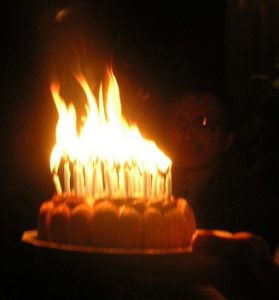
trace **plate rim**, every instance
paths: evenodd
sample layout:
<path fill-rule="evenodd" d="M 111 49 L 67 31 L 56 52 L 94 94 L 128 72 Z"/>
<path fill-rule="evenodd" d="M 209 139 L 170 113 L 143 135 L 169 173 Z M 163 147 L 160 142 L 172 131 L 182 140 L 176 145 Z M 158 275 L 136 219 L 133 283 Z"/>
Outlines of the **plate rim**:
<path fill-rule="evenodd" d="M 96 254 L 119 255 L 166 255 L 181 254 L 192 253 L 192 250 L 190 246 L 186 247 L 171 248 L 159 249 L 152 249 L 130 248 L 111 248 L 97 247 L 85 245 L 80 245 L 66 244 L 49 241 L 46 241 L 38 239 L 38 231 L 33 229 L 34 230 L 27 230 L 23 232 L 21 239 L 22 242 L 36 247 L 73 252 L 91 253 Z"/>

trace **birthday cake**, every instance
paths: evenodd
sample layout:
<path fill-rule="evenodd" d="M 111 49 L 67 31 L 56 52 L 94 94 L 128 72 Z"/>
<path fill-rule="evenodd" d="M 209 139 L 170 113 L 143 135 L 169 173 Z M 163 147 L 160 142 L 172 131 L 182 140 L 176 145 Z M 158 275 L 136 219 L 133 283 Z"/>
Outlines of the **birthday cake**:
<path fill-rule="evenodd" d="M 55 195 L 50 199 L 42 203 L 39 210 L 38 227 L 38 238 L 42 240 L 66 244 L 94 246 L 95 247 L 124 248 L 161 249 L 183 247 L 189 246 L 193 234 L 196 228 L 195 218 L 192 210 L 185 199 L 173 197 L 167 200 L 149 202 L 142 199 L 114 200 L 104 199 L 96 201 L 93 205 L 89 205 L 84 197 L 80 197 L 68 195 Z"/>
<path fill-rule="evenodd" d="M 111 69 L 107 69 L 107 84 L 100 87 L 98 101 L 85 78 L 81 74 L 75 77 L 87 98 L 86 115 L 81 117 L 81 125 L 78 129 L 76 111 L 74 105 L 65 103 L 61 91 L 61 87 L 58 83 L 51 84 L 51 90 L 58 114 L 58 120 L 56 128 L 56 142 L 52 150 L 50 158 L 50 167 L 57 193 L 50 199 L 42 203 L 39 211 L 38 228 L 38 239 L 67 244 L 90 245 L 97 247 L 138 248 L 172 248 L 188 246 L 195 228 L 195 219 L 192 211 L 185 199 L 176 198 L 172 196 L 171 160 L 160 150 L 154 142 L 143 137 L 136 126 L 126 121 L 122 114 L 119 87 Z"/>

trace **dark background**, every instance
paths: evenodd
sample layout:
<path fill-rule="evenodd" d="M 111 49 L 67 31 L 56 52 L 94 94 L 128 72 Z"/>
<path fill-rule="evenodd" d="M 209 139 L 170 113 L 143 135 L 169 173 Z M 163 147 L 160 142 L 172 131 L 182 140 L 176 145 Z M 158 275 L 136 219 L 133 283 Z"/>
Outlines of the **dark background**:
<path fill-rule="evenodd" d="M 75 51 L 79 52 L 82 69 L 97 82 L 102 79 L 104 66 L 112 61 L 123 97 L 123 103 L 131 94 L 130 119 L 146 114 L 142 108 L 153 103 L 163 103 L 176 88 L 179 83 L 201 75 L 223 81 L 225 69 L 225 23 L 226 9 L 223 1 L 214 1 L 216 4 L 207 4 L 202 1 L 181 5 L 168 1 L 152 4 L 148 1 L 133 2 L 125 1 L 104 2 L 100 4 L 88 1 L 64 3 L 56 1 L 20 1 L 15 5 L 8 6 L 3 12 L 2 63 L 1 134 L 4 151 L 2 174 L 2 208 L 8 208 L 7 220 L 4 224 L 4 236 L 18 240 L 22 231 L 35 226 L 38 206 L 41 201 L 50 196 L 53 190 L 49 168 L 49 156 L 54 140 L 54 135 L 57 115 L 49 90 L 50 80 L 57 77 L 64 82 L 70 82 L 69 73 L 75 70 Z M 55 14 L 66 7 L 66 16 L 61 22 L 55 22 Z M 155 117 L 150 110 L 151 117 L 145 123 L 156 123 Z M 85 50 L 79 43 L 83 39 Z M 16 230 L 10 231 L 11 227 Z"/>
<path fill-rule="evenodd" d="M 223 80 L 225 69 L 225 23 L 226 9 L 224 1 L 194 1 L 183 5 L 169 1 L 18 1 L 14 4 L 9 4 L 1 10 L 1 75 L 1 154 L 1 250 L 4 263 L 2 270 L 5 280 L 1 282 L 5 291 L 9 291 L 11 295 L 23 294 L 38 285 L 37 274 L 42 265 L 38 266 L 36 262 L 37 256 L 28 252 L 20 242 L 23 231 L 36 228 L 38 209 L 41 202 L 51 196 L 54 191 L 49 166 L 49 154 L 54 143 L 57 114 L 49 89 L 50 81 L 54 78 L 58 78 L 64 82 L 71 82 L 69 74 L 77 68 L 77 55 L 84 73 L 96 82 L 102 79 L 105 65 L 112 62 L 123 96 L 123 103 L 132 96 L 130 107 L 123 105 L 130 118 L 137 121 L 139 116 L 148 134 L 155 126 L 158 112 L 149 108 L 155 103 L 155 107 L 161 106 L 176 88 L 177 84 L 201 74 Z M 65 15 L 61 20 L 57 14 L 60 10 L 64 9 Z M 45 280 L 41 270 L 40 280 Z M 17 281 L 17 289 L 11 288 Z M 31 273 L 26 278 L 28 269 Z M 46 276 L 54 276 L 51 272 Z M 146 114 L 147 106 L 150 113 Z"/>
<path fill-rule="evenodd" d="M 242 7 L 229 1 L 188 1 L 182 5 L 172 1 L 142 1 L 84 1 L 19 1 L 15 4 L 9 4 L 1 10 L 1 142 L 1 250 L 4 255 L 4 275 L 7 280 L 0 283 L 7 287 L 12 281 L 11 273 L 18 280 L 22 280 L 22 270 L 28 266 L 26 252 L 20 241 L 23 231 L 36 228 L 38 208 L 41 202 L 51 196 L 54 190 L 49 169 L 49 155 L 53 145 L 56 120 L 56 111 L 49 90 L 50 81 L 54 78 L 59 78 L 64 83 L 72 82 L 69 73 L 77 69 L 77 52 L 80 66 L 86 75 L 96 83 L 103 77 L 105 63 L 112 62 L 120 87 L 123 108 L 130 118 L 146 128 L 147 135 L 154 135 L 155 140 L 160 138 L 156 119 L 160 125 L 159 108 L 178 93 L 184 83 L 190 84 L 196 80 L 210 81 L 214 84 L 226 87 L 234 96 L 239 107 L 247 105 L 242 99 L 247 97 L 251 74 L 264 74 L 268 80 L 261 80 L 254 85 L 263 87 L 252 91 L 261 96 L 270 93 L 271 80 L 277 76 L 274 64 L 277 58 L 276 45 L 274 38 L 276 32 L 274 23 L 265 23 L 272 18 L 262 19 L 260 6 L 249 7 L 242 1 Z M 274 139 L 270 137 L 269 153 L 276 157 Z M 253 102 L 257 125 L 258 106 Z M 275 178 L 272 170 L 269 176 Z"/>

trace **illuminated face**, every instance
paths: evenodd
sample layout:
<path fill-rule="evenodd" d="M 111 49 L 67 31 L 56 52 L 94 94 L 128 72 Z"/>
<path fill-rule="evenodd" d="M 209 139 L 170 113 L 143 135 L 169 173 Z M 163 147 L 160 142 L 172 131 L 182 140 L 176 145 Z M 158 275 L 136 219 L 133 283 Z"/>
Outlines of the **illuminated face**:
<path fill-rule="evenodd" d="M 199 94 L 186 94 L 172 107 L 169 125 L 170 150 L 171 150 L 175 165 L 192 170 L 199 169 L 209 166 L 217 160 L 228 147 L 229 140 L 229 136 L 224 127 L 224 119 L 222 109 L 213 95 L 207 94 L 197 95 Z"/>

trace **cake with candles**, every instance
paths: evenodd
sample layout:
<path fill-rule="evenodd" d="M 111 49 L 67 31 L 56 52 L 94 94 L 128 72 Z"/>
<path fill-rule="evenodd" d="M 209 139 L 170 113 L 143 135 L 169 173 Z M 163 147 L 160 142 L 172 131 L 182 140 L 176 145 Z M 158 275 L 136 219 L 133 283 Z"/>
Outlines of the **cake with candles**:
<path fill-rule="evenodd" d="M 56 143 L 53 148 L 50 159 L 50 166 L 56 191 L 52 197 L 41 204 L 38 217 L 38 239 L 58 243 L 99 247 L 117 248 L 158 249 L 185 247 L 190 245 L 191 238 L 196 228 L 194 213 L 186 200 L 172 196 L 171 161 L 157 146 L 154 142 L 144 138 L 137 127 L 128 123 L 122 115 L 119 89 L 112 70 L 108 68 L 107 75 L 107 84 L 105 88 L 101 85 L 98 99 L 96 99 L 84 77 L 80 75 L 75 77 L 87 97 L 86 111 L 87 115 L 82 118 L 83 122 L 79 132 L 76 125 L 77 117 L 73 104 L 67 105 L 61 95 L 60 86 L 56 84 L 51 85 L 51 91 L 58 113 L 58 120 L 56 130 Z"/>

